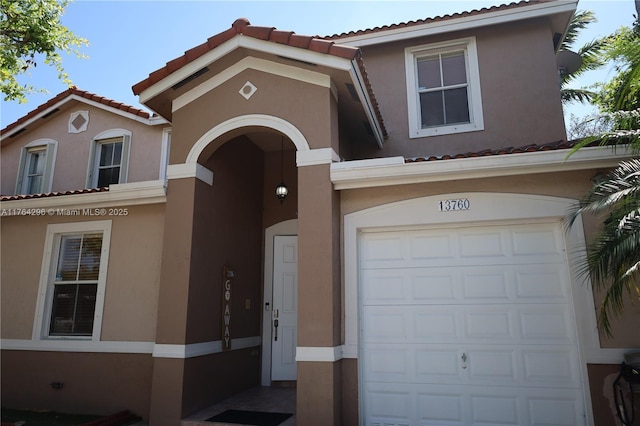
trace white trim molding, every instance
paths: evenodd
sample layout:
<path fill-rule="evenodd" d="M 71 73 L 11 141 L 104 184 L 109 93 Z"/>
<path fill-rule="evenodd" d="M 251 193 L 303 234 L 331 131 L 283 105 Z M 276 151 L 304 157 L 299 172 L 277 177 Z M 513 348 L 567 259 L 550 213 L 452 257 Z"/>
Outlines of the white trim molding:
<path fill-rule="evenodd" d="M 156 180 L 122 184 L 114 184 L 109 187 L 109 191 L 101 192 L 94 192 L 12 200 L 0 202 L 0 208 L 16 214 L 23 209 L 47 209 L 47 214 L 51 216 L 82 216 L 84 209 L 90 209 L 108 207 L 166 203 L 166 189 L 164 180 Z"/>
<path fill-rule="evenodd" d="M 174 164 L 167 166 L 167 179 L 196 178 L 210 185 L 213 185 L 214 177 L 214 173 L 210 170 L 198 163 L 183 163 L 181 164 Z"/>
<path fill-rule="evenodd" d="M 97 341 L 57 339 L 34 340 L 20 339 L 1 339 L 0 344 L 2 350 L 30 351 L 73 352 L 102 353 L 144 354 L 151 354 L 153 350 L 153 342 L 123 341 Z"/>
<path fill-rule="evenodd" d="M 169 358 L 184 359 L 214 354 L 223 352 L 222 347 L 222 341 L 209 341 L 184 345 L 176 344 L 153 344 L 153 358 Z M 231 346 L 231 350 L 237 350 L 260 346 L 262 341 L 260 336 L 249 337 L 232 339 Z"/>
<path fill-rule="evenodd" d="M 112 222 L 111 220 L 100 220 L 69 223 L 48 224 L 47 228 L 43 253 L 32 335 L 32 340 L 53 341 L 100 341 L 107 284 L 107 274 L 109 262 Z M 62 239 L 65 234 L 86 234 L 89 233 L 101 233 L 101 245 L 98 275 L 95 280 L 96 289 L 92 333 L 88 336 L 60 336 L 50 335 L 50 323 L 55 304 L 54 299 L 55 277 L 58 266 L 58 256 L 62 256 Z"/>
<path fill-rule="evenodd" d="M 316 72 L 302 69 L 300 68 L 271 61 L 248 56 L 235 63 L 221 72 L 175 99 L 172 104 L 172 112 L 175 112 L 244 71 L 248 69 L 251 69 L 327 88 L 331 89 L 331 80 L 330 76 Z"/>
<path fill-rule="evenodd" d="M 285 135 L 293 142 L 296 147 L 297 151 L 307 151 L 310 149 L 307 140 L 299 129 L 291 123 L 278 117 L 261 114 L 250 114 L 231 118 L 217 125 L 202 135 L 192 147 L 187 156 L 185 163 L 197 163 L 198 159 L 204 150 L 212 144 L 213 151 L 236 135 L 244 133 L 246 127 L 263 127 L 275 130 Z M 224 134 L 225 138 L 221 138 Z"/>
<path fill-rule="evenodd" d="M 296 347 L 296 362 L 335 362 L 343 358 L 343 346 L 338 346 L 334 347 Z"/>
<path fill-rule="evenodd" d="M 177 83 L 204 68 L 237 49 L 243 48 L 254 51 L 283 57 L 340 70 L 348 71 L 351 67 L 350 60 L 347 59 L 281 44 L 238 35 L 223 43 L 161 80 L 142 91 L 139 95 L 140 103 L 144 104 L 154 97 L 169 89 Z"/>
<path fill-rule="evenodd" d="M 460 39 L 409 47 L 405 48 L 405 63 L 409 132 L 409 138 L 419 138 L 484 130 L 484 124 L 481 94 L 480 75 L 477 56 L 476 40 L 474 36 Z M 435 90 L 431 93 L 442 92 L 455 88 L 459 89 L 466 88 L 466 105 L 469 122 L 446 123 L 428 126 L 422 122 L 422 111 L 426 108 L 422 103 L 421 93 L 426 88 L 420 88 L 418 63 L 421 59 L 437 57 L 442 54 L 457 53 L 463 51 L 465 81 L 451 86 L 443 83 L 429 90 Z"/>
<path fill-rule="evenodd" d="M 630 157 L 630 151 L 624 147 L 590 147 L 581 149 L 567 158 L 568 150 L 556 150 L 455 159 L 405 163 L 404 157 L 393 157 L 382 159 L 347 161 L 331 164 L 331 179 L 336 190 L 443 181 L 483 178 L 539 173 L 545 173 L 615 167 L 620 161 Z"/>
<path fill-rule="evenodd" d="M 325 164 L 330 164 L 334 162 L 339 162 L 340 158 L 338 154 L 331 148 L 320 148 L 316 149 L 312 149 L 305 151 L 297 151 L 296 155 L 296 159 L 297 167 Z"/>
<path fill-rule="evenodd" d="M 19 125 L 7 132 L 0 135 L 0 141 L 3 141 L 42 118 L 62 107 L 64 105 L 70 102 L 75 101 L 106 111 L 113 114 L 118 115 L 149 126 L 161 125 L 165 125 L 169 123 L 166 119 L 156 115 L 151 115 L 150 118 L 145 118 L 133 113 L 126 111 L 97 102 L 75 94 L 68 96 Z"/>

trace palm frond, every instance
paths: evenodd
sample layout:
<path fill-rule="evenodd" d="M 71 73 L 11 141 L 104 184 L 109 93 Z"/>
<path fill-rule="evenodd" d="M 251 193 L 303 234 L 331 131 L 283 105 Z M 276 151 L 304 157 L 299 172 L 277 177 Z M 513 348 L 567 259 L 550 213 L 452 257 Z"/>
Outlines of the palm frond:
<path fill-rule="evenodd" d="M 604 291 L 604 298 L 598 309 L 598 325 L 607 335 L 611 335 L 611 318 L 621 314 L 626 296 L 638 297 L 640 302 L 640 285 L 638 280 L 640 269 L 640 159 L 631 159 L 621 163 L 606 176 L 604 180 L 593 187 L 574 207 L 565 218 L 567 226 L 571 226 L 579 215 L 591 214 L 604 218 L 602 227 L 588 248 L 586 257 L 579 263 L 578 272 L 580 276 L 589 276 L 595 289 Z"/>

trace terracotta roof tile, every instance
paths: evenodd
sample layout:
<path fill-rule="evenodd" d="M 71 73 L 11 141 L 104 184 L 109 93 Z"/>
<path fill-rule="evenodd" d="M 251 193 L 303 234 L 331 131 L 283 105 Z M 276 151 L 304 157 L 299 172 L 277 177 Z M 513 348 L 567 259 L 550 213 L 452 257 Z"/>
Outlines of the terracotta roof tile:
<path fill-rule="evenodd" d="M 241 35 L 267 41 L 272 42 L 352 60 L 356 60 L 364 79 L 364 83 L 379 123 L 385 138 L 387 134 L 374 93 L 358 48 L 336 44 L 332 41 L 322 39 L 318 37 L 298 35 L 290 31 L 278 30 L 272 27 L 254 26 L 245 18 L 240 18 L 233 22 L 232 27 L 209 38 L 203 43 L 185 52 L 183 56 L 170 61 L 163 67 L 149 74 L 148 78 L 132 86 L 133 94 L 138 95 L 154 84 L 237 35 Z"/>
<path fill-rule="evenodd" d="M 459 13 L 450 14 L 400 23 L 375 27 L 367 29 L 357 30 L 321 37 L 328 40 L 334 40 L 351 37 L 358 36 L 399 29 L 420 25 L 444 21 L 454 19 L 477 15 L 526 6 L 532 3 L 542 3 L 554 0 L 524 0 L 522 1 L 509 3 L 487 8 L 476 9 Z"/>
<path fill-rule="evenodd" d="M 172 60 L 163 67 L 151 73 L 148 78 L 136 84 L 132 88 L 134 94 L 138 95 L 147 88 L 189 63 L 237 35 L 241 35 L 258 39 L 332 55 L 348 59 L 354 59 L 360 50 L 354 47 L 342 46 L 332 48 L 333 42 L 317 37 L 300 36 L 288 31 L 278 30 L 272 27 L 254 26 L 245 18 L 240 18 L 233 22 L 232 27 L 211 37 L 204 43 L 185 52 L 183 56 Z"/>
<path fill-rule="evenodd" d="M 60 93 L 51 99 L 37 107 L 24 116 L 0 130 L 0 134 L 6 133 L 23 124 L 34 117 L 68 97 L 74 95 L 118 109 L 126 111 L 130 113 L 147 119 L 151 117 L 149 113 L 145 111 L 95 94 L 72 87 Z"/>
<path fill-rule="evenodd" d="M 554 150 L 571 149 L 580 141 L 567 141 L 562 140 L 543 144 L 532 144 L 519 147 L 508 147 L 496 149 L 486 149 L 481 151 L 453 154 L 448 154 L 437 156 L 424 156 L 405 159 L 405 163 L 409 163 L 429 161 L 437 161 L 453 159 L 474 158 L 484 156 L 493 156 L 514 154 L 547 151 Z M 597 141 L 588 146 L 593 146 L 598 145 Z"/>
<path fill-rule="evenodd" d="M 107 187 L 100 187 L 102 188 L 97 188 L 74 190 L 62 191 L 39 194 L 8 195 L 0 195 L 0 201 L 9 201 L 22 200 L 42 198 L 46 198 L 69 195 L 85 194 L 92 193 L 104 192 L 108 192 L 109 188 Z"/>

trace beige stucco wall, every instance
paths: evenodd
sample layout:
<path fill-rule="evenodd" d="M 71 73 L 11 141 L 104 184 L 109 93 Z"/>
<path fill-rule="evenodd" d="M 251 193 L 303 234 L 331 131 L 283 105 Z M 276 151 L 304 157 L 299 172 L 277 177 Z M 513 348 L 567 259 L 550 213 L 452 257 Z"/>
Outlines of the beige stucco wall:
<path fill-rule="evenodd" d="M 486 149 L 552 142 L 566 138 L 559 90 L 557 69 L 553 47 L 551 30 L 545 20 L 532 20 L 465 31 L 461 31 L 362 48 L 367 71 L 389 135 L 382 150 L 378 151 L 371 147 L 361 146 L 354 151 L 355 158 L 361 158 L 399 155 L 409 157 L 475 152 Z M 476 36 L 484 121 L 484 130 L 450 135 L 409 139 L 407 97 L 404 48 L 462 38 Z"/>
<path fill-rule="evenodd" d="M 2 254 L 1 283 L 1 338 L 6 339 L 31 339 L 33 327 L 46 234 L 48 224 L 111 219 L 112 225 L 101 340 L 110 341 L 138 341 L 153 342 L 155 338 L 156 317 L 164 220 L 164 205 L 147 205 L 143 206 L 128 206 L 128 215 L 121 217 L 102 217 L 22 216 L 2 217 L 0 224 L 2 230 L 1 247 Z"/>
<path fill-rule="evenodd" d="M 91 140 L 102 132 L 114 129 L 125 129 L 132 133 L 130 147 L 127 182 L 135 182 L 159 179 L 160 173 L 162 138 L 163 129 L 170 125 L 157 125 L 151 126 L 81 102 L 70 101 L 55 114 L 28 127 L 26 131 L 12 138 L 5 138 L 0 149 L 0 171 L 1 175 L 0 190 L 1 195 L 14 195 L 22 148 L 26 145 L 41 138 L 54 139 L 58 144 L 53 179 L 52 191 L 76 190 L 86 188 L 87 171 L 89 160 Z M 78 111 L 89 111 L 89 121 L 87 130 L 80 133 L 68 133 L 70 114 Z"/>
<path fill-rule="evenodd" d="M 97 415 L 109 415 L 127 409 L 147 420 L 149 415 L 151 377 L 153 366 L 153 359 L 150 354 L 84 353 L 2 350 L 1 376 L 2 406 L 17 409 L 40 410 L 54 410 L 60 412 Z M 63 383 L 62 389 L 53 389 L 49 384 L 54 381 Z"/>

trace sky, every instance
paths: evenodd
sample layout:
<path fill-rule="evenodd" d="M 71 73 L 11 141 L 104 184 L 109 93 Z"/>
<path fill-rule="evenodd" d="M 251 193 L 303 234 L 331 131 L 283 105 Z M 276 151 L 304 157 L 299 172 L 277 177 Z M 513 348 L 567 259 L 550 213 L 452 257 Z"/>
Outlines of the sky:
<path fill-rule="evenodd" d="M 329 35 L 499 5 L 509 1 L 470 0 L 410 1 L 372 0 L 292 1 L 228 1 L 206 0 L 195 1 L 157 0 L 136 1 L 126 0 L 97 1 L 93 0 L 76 0 L 69 3 L 61 22 L 73 32 L 90 42 L 80 50 L 87 58 L 79 59 L 72 55 L 63 54 L 63 66 L 75 85 L 80 89 L 143 109 L 130 88 L 187 50 L 204 42 L 210 37 L 229 28 L 237 18 L 245 17 L 254 25 L 274 27 L 304 35 Z M 0 101 L 0 128 L 4 128 L 40 105 L 66 89 L 53 68 L 41 63 L 18 81 L 46 89 L 48 93 L 37 93 L 28 96 L 28 102 L 24 104 Z M 631 26 L 635 11 L 634 0 L 580 0 L 578 10 L 593 10 L 598 20 L 581 33 L 577 46 L 596 38 L 610 34 L 622 25 Z M 571 86 L 582 87 L 609 80 L 614 73 L 610 65 L 602 70 L 590 72 Z M 585 116 L 595 112 L 595 108 L 572 104 L 565 108 L 565 115 Z"/>

